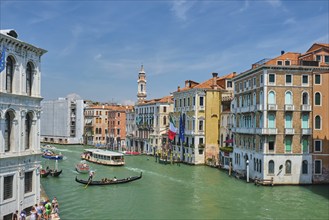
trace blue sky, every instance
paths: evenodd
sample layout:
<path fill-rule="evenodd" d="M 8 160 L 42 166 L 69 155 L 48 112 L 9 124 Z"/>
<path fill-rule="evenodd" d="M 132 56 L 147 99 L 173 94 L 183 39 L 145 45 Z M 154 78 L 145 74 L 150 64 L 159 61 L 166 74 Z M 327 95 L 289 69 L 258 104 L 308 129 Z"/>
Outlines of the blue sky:
<path fill-rule="evenodd" d="M 132 105 L 136 100 L 138 71 L 143 63 L 147 79 L 147 99 L 158 98 L 168 95 L 184 84 L 184 80 L 204 81 L 210 78 L 213 71 L 222 75 L 234 72 L 240 73 L 250 68 L 252 64 L 264 58 L 272 58 L 280 55 L 280 51 L 305 52 L 314 42 L 329 43 L 329 4 L 327 0 L 287 0 L 245 0 L 181 1 L 150 1 L 115 1 L 105 0 L 101 1 L 75 0 L 30 1 L 0 0 L 0 29 L 15 29 L 19 35 L 19 39 L 49 51 L 42 58 L 42 95 L 46 101 L 75 93 L 86 99 L 103 102 L 109 101 Z"/>

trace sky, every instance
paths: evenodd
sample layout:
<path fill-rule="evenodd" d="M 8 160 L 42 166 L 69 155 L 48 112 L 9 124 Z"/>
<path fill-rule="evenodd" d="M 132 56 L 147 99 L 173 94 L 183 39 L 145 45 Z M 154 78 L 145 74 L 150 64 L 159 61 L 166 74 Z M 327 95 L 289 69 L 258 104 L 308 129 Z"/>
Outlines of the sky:
<path fill-rule="evenodd" d="M 162 98 L 177 90 L 178 85 L 183 87 L 186 79 L 201 82 L 211 78 L 214 71 L 220 76 L 235 72 L 240 73 L 251 68 L 252 64 L 265 58 L 273 58 L 280 55 L 281 51 L 305 53 L 313 43 L 329 43 L 329 0 L 213 0 L 209 1 L 139 0 L 64 0 L 32 1 L 0 0 L 0 29 L 14 29 L 19 34 L 18 39 L 49 51 L 41 57 L 42 85 L 41 94 L 44 100 L 53 100 L 74 93 L 87 100 L 125 104 L 134 104 L 137 100 L 137 83 L 138 73 L 142 64 L 146 73 L 147 85 L 147 99 Z"/>

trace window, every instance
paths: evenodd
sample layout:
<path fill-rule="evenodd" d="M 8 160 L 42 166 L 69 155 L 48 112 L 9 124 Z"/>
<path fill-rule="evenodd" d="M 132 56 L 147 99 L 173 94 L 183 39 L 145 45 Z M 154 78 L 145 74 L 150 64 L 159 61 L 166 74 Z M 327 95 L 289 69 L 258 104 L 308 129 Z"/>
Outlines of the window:
<path fill-rule="evenodd" d="M 321 118 L 318 114 L 316 117 L 315 115 L 315 129 L 321 129 Z"/>
<path fill-rule="evenodd" d="M 6 85 L 5 89 L 7 92 L 8 93 L 12 93 L 13 73 L 14 75 L 14 62 L 12 58 L 11 57 L 7 57 L 6 70 L 6 80 L 5 87 Z"/>
<path fill-rule="evenodd" d="M 3 200 L 4 200 L 8 199 L 13 198 L 13 175 L 9 176 L 4 177 L 4 181 L 3 196 Z"/>
<path fill-rule="evenodd" d="M 302 165 L 302 174 L 308 174 L 308 161 L 307 160 L 303 160 Z"/>
<path fill-rule="evenodd" d="M 232 81 L 227 81 L 227 86 L 228 88 L 232 88 Z"/>
<path fill-rule="evenodd" d="M 283 62 L 280 60 L 278 60 L 277 63 L 277 65 L 283 65 Z"/>
<path fill-rule="evenodd" d="M 5 152 L 9 152 L 11 147 L 11 142 L 12 130 L 13 120 L 14 116 L 12 112 L 10 112 L 10 111 L 6 113 L 5 118 L 5 125 L 4 134 L 5 148 Z"/>
<path fill-rule="evenodd" d="M 270 160 L 268 166 L 268 173 L 270 174 L 274 174 L 274 161 L 272 160 Z"/>
<path fill-rule="evenodd" d="M 286 113 L 285 116 L 285 128 L 292 128 L 292 114 L 290 113 Z"/>
<path fill-rule="evenodd" d="M 26 92 L 28 96 L 31 96 L 32 92 L 32 83 L 33 69 L 32 64 L 30 62 L 27 64 L 26 71 Z"/>
<path fill-rule="evenodd" d="M 314 140 L 314 152 L 322 152 L 322 140 Z"/>
<path fill-rule="evenodd" d="M 290 153 L 292 150 L 291 145 L 292 147 L 292 137 L 288 136 L 290 137 L 287 136 L 285 139 L 285 152 L 286 152 Z"/>
<path fill-rule="evenodd" d="M 186 105 L 190 106 L 190 100 L 189 96 L 187 100 L 188 104 Z"/>
<path fill-rule="evenodd" d="M 203 131 L 203 125 L 204 121 L 203 120 L 199 120 L 199 131 Z"/>
<path fill-rule="evenodd" d="M 315 74 L 315 84 L 321 84 L 321 75 L 319 74 Z"/>
<path fill-rule="evenodd" d="M 302 104 L 304 105 L 308 105 L 309 103 L 308 97 L 308 93 L 307 92 L 303 92 L 302 97 Z"/>
<path fill-rule="evenodd" d="M 322 160 L 315 160 L 314 163 L 314 174 L 322 174 Z"/>
<path fill-rule="evenodd" d="M 315 95 L 315 105 L 321 105 L 321 94 L 318 92 L 316 92 Z"/>
<path fill-rule="evenodd" d="M 120 117 L 120 113 L 118 113 L 117 116 Z"/>
<path fill-rule="evenodd" d="M 289 160 L 288 159 L 285 163 L 285 173 L 287 174 L 291 174 L 291 161 Z"/>
<path fill-rule="evenodd" d="M 309 115 L 307 113 L 303 113 L 305 114 L 302 114 L 302 128 L 305 129 L 309 128 Z"/>
<path fill-rule="evenodd" d="M 274 151 L 275 147 L 275 138 L 272 136 L 270 136 L 268 141 L 268 145 L 269 151 Z"/>
<path fill-rule="evenodd" d="M 32 121 L 31 113 L 27 113 L 26 115 L 25 122 L 25 149 L 29 149 L 31 144 L 30 141 L 30 135 L 31 131 Z"/>
<path fill-rule="evenodd" d="M 324 62 L 328 64 L 329 62 L 329 56 L 325 55 L 327 56 L 324 56 Z"/>
<path fill-rule="evenodd" d="M 254 77 L 253 80 L 253 86 L 256 87 L 256 77 Z"/>
<path fill-rule="evenodd" d="M 276 104 L 276 102 L 275 93 L 272 91 L 270 91 L 268 95 L 268 104 Z"/>
<path fill-rule="evenodd" d="M 286 84 L 291 85 L 292 83 L 292 75 L 286 75 Z"/>
<path fill-rule="evenodd" d="M 308 75 L 302 75 L 302 84 L 306 85 L 307 83 L 308 85 Z"/>
<path fill-rule="evenodd" d="M 163 125 L 167 125 L 167 120 L 166 122 L 167 119 L 165 115 L 163 118 Z"/>
<path fill-rule="evenodd" d="M 260 75 L 260 83 L 263 84 L 263 75 Z"/>
<path fill-rule="evenodd" d="M 120 135 L 120 129 L 117 129 L 117 135 Z"/>
<path fill-rule="evenodd" d="M 167 109 L 165 105 L 163 108 L 163 112 L 167 112 Z M 184 101 L 185 103 L 185 98 Z"/>
<path fill-rule="evenodd" d="M 202 95 L 200 98 L 199 96 L 199 101 L 200 101 L 199 105 L 202 106 L 204 106 L 204 97 Z"/>
<path fill-rule="evenodd" d="M 290 60 L 286 60 L 285 62 L 285 66 L 290 66 Z"/>
<path fill-rule="evenodd" d="M 269 74 L 269 82 L 270 84 L 274 84 L 275 82 L 275 74 Z"/>
<path fill-rule="evenodd" d="M 302 147 L 303 153 L 308 153 L 308 147 L 309 143 L 308 145 L 308 139 L 307 138 L 303 138 L 302 141 Z"/>
<path fill-rule="evenodd" d="M 33 180 L 32 182 L 33 178 L 33 172 L 31 171 L 29 172 L 25 172 L 24 187 L 24 192 L 27 193 L 32 192 L 32 186 Z"/>
<path fill-rule="evenodd" d="M 292 105 L 293 103 L 292 97 L 292 93 L 289 91 L 285 93 L 285 104 L 288 105 Z"/>
<path fill-rule="evenodd" d="M 273 113 L 269 113 L 271 114 L 268 114 L 268 128 L 275 128 L 275 115 Z"/>
<path fill-rule="evenodd" d="M 320 55 L 316 55 L 316 61 L 322 62 L 321 61 L 321 56 Z"/>
<path fill-rule="evenodd" d="M 195 97 L 193 97 L 193 106 L 195 106 Z"/>

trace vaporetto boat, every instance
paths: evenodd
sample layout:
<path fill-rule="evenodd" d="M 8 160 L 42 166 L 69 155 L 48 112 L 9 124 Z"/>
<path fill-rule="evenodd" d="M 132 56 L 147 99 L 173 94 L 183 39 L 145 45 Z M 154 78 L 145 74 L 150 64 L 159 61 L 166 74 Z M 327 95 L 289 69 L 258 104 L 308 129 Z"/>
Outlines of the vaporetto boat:
<path fill-rule="evenodd" d="M 104 165 L 115 166 L 122 166 L 125 164 L 124 155 L 124 154 L 112 151 L 97 149 L 85 149 L 83 153 L 81 154 L 81 158 L 85 160 L 90 162 Z"/>

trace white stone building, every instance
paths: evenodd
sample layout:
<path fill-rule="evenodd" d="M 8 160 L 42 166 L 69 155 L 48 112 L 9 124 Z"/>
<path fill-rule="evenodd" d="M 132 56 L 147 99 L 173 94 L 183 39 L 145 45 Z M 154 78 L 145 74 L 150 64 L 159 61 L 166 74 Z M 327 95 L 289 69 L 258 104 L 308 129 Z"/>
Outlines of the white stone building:
<path fill-rule="evenodd" d="M 84 120 L 84 102 L 78 95 L 74 94 L 70 94 L 65 98 L 59 98 L 58 100 L 44 101 L 41 102 L 42 111 L 41 114 L 41 142 L 45 143 L 68 144 L 83 144 Z"/>
<path fill-rule="evenodd" d="M 19 212 L 24 209 L 28 212 L 33 205 L 40 201 L 40 178 L 39 171 L 41 154 L 40 149 L 40 112 L 41 108 L 40 103 L 42 99 L 40 92 L 41 78 L 41 56 L 47 52 L 47 51 L 22 41 L 18 39 L 17 33 L 13 30 L 0 30 L 0 51 L 5 53 L 5 67 L 0 74 L 0 219 L 12 219 L 12 213 L 18 210 Z"/>

